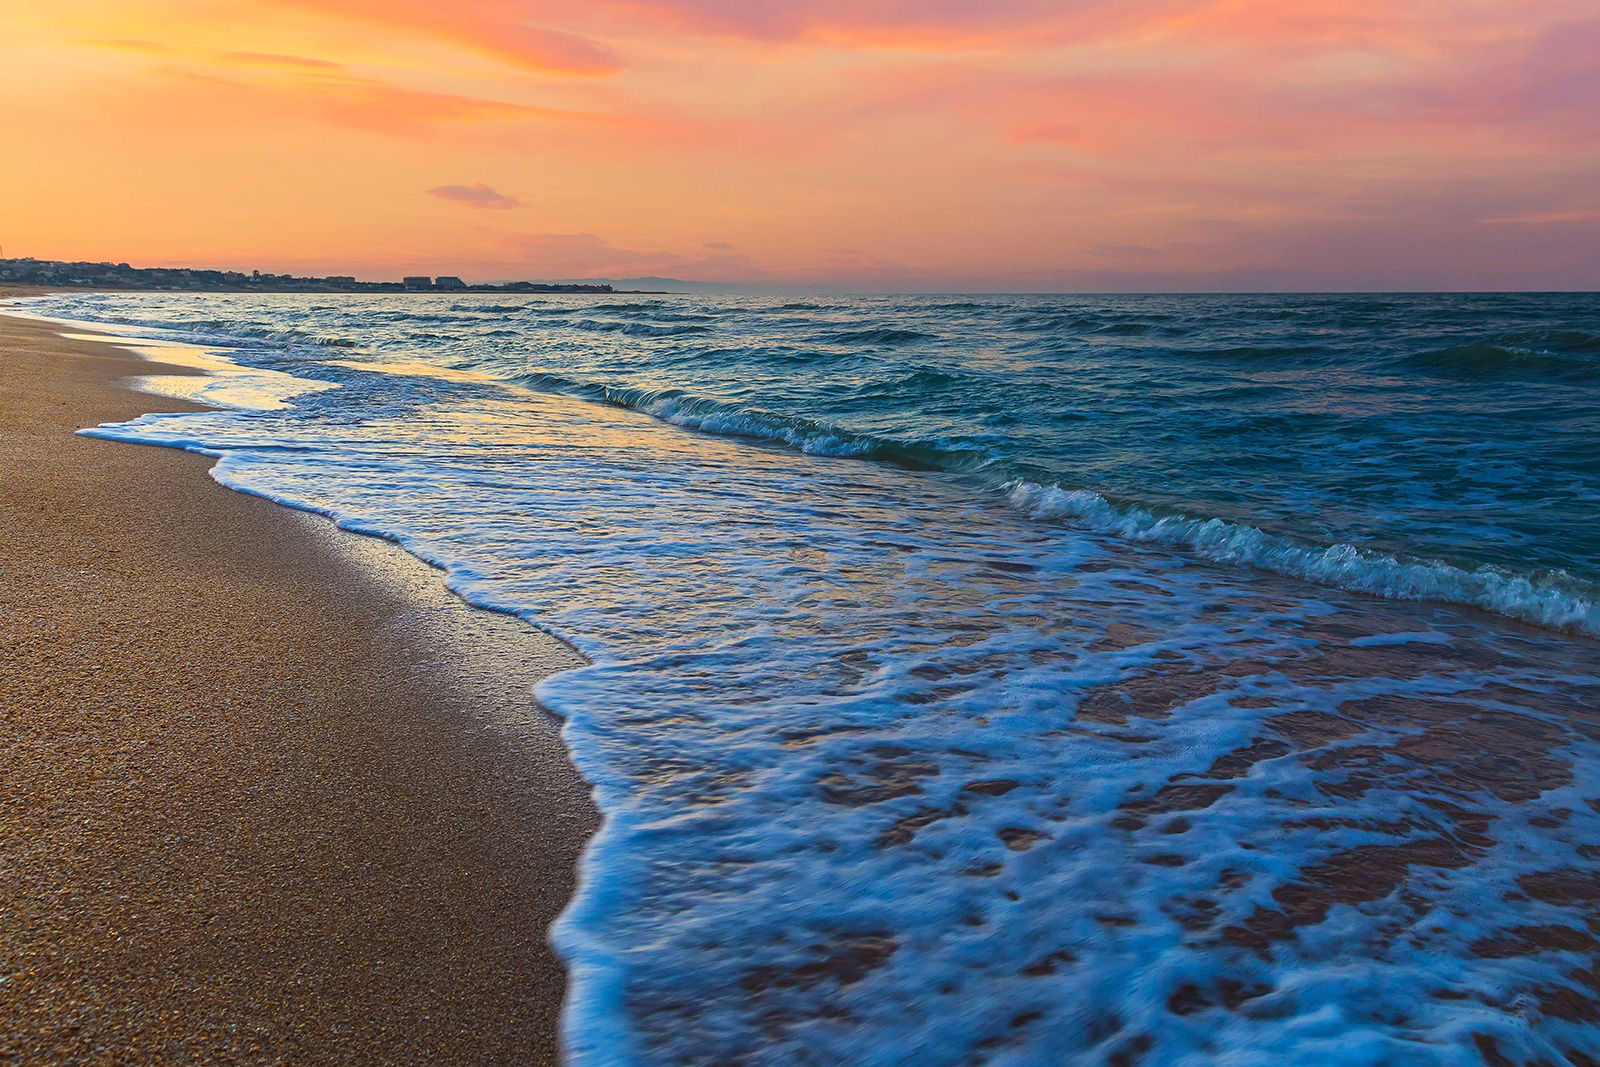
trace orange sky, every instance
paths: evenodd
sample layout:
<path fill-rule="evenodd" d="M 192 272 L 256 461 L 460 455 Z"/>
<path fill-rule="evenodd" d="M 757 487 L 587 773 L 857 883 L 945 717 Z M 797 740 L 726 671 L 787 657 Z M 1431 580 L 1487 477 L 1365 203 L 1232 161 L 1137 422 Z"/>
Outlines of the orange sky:
<path fill-rule="evenodd" d="M 1220 0 L 830 0 L 805 4 L 750 0 L 0 0 L 0 242 L 7 255 L 360 274 L 455 273 L 474 279 L 643 275 L 885 291 L 1334 288 L 1600 288 L 1600 13 L 1592 0 Z"/>

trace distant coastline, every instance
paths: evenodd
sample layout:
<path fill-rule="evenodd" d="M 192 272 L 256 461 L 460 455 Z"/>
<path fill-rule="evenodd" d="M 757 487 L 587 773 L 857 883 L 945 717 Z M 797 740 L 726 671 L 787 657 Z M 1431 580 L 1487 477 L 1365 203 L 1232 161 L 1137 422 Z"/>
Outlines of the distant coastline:
<path fill-rule="evenodd" d="M 368 281 L 341 275 L 321 277 L 197 268 L 137 268 L 125 263 L 0 258 L 0 284 L 45 286 L 63 288 L 163 291 L 310 293 L 505 293 L 640 294 L 646 290 L 619 290 L 609 284 L 565 283 L 520 281 L 472 285 L 455 276 L 410 276 L 397 281 Z"/>

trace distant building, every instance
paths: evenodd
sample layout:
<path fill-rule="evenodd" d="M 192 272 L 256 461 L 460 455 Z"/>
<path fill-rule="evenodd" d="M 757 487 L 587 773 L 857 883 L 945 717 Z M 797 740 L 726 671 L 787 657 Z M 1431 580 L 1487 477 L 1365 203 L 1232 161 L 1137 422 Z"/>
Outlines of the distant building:
<path fill-rule="evenodd" d="M 241 290 L 263 292 L 338 292 L 463 291 L 518 293 L 613 293 L 611 285 L 520 281 L 470 285 L 457 276 L 408 276 L 402 281 L 360 281 L 355 276 L 299 277 L 285 273 L 246 272 L 203 268 L 134 268 L 125 263 L 44 260 L 0 257 L 0 281 L 12 283 L 109 289 L 214 291 Z"/>

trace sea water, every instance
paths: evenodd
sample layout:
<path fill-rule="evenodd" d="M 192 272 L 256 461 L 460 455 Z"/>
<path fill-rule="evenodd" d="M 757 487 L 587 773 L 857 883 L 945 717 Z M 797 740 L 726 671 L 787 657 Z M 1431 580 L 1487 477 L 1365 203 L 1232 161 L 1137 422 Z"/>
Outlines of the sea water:
<path fill-rule="evenodd" d="M 219 348 L 219 411 L 152 415 L 86 432 L 216 455 L 218 480 L 395 540 L 444 569 L 460 595 L 566 637 L 593 661 L 541 686 L 606 817 L 554 940 L 573 973 L 564 1030 L 574 1064 L 1433 1064 L 1594 1062 L 1600 1044 L 1600 297 L 1578 295 L 862 298 L 116 295 L 49 296 L 34 311 Z"/>

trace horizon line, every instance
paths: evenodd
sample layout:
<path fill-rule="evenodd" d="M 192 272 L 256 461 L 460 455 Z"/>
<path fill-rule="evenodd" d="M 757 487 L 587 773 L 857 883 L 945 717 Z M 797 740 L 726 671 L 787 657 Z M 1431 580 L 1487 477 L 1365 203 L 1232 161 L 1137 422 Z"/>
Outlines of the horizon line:
<path fill-rule="evenodd" d="M 732 292 L 754 290 L 840 296 L 897 297 L 1112 296 L 1308 296 L 1541 295 L 1600 295 L 1600 286 L 1564 288 L 1376 288 L 1354 287 L 1079 289 L 1024 288 L 1020 289 L 886 289 L 830 287 L 823 283 L 707 280 L 660 275 L 615 276 L 592 275 L 541 278 L 494 278 L 465 282 L 467 286 L 648 284 L 654 282 Z M 311 282 L 353 278 L 358 285 L 403 284 L 406 278 L 462 278 L 454 274 L 399 274 L 393 278 L 366 278 L 349 274 L 295 274 L 281 271 L 193 265 L 140 267 L 120 259 L 53 259 L 36 256 L 0 256 L 0 262 L 123 267 L 133 271 L 200 271 L 272 277 Z M 0 279 L 0 284 L 39 285 L 82 291 L 100 289 L 113 291 L 120 287 L 110 285 L 19 282 Z M 215 287 L 210 289 L 133 289 L 128 291 L 195 292 L 237 291 Z M 696 295 L 690 292 L 650 291 L 648 295 L 677 296 Z M 448 293 L 453 290 L 433 288 L 408 292 Z"/>

